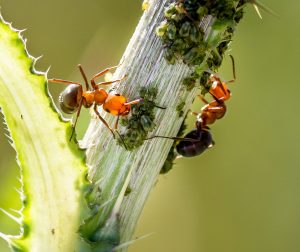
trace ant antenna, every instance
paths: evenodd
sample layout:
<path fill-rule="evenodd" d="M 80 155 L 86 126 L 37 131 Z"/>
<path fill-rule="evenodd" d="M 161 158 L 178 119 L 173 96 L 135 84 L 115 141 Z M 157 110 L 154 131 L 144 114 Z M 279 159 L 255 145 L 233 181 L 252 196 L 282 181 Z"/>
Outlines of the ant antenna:
<path fill-rule="evenodd" d="M 235 63 L 233 56 L 231 54 L 228 56 L 230 56 L 232 63 L 233 77 L 234 78 L 233 81 L 236 80 L 236 76 Z"/>
<path fill-rule="evenodd" d="M 78 67 L 82 75 L 86 85 L 86 90 L 89 90 L 89 87 L 87 78 L 83 69 L 81 65 L 82 64 L 78 64 Z"/>

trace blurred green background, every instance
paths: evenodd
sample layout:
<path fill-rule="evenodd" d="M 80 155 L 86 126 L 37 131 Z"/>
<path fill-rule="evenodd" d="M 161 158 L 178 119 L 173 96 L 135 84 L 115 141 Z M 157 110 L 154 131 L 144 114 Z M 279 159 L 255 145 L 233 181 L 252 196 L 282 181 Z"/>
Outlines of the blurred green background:
<path fill-rule="evenodd" d="M 215 147 L 198 157 L 177 160 L 173 170 L 160 178 L 150 196 L 140 220 L 135 236 L 153 233 L 150 237 L 136 242 L 128 251 L 133 252 L 141 251 L 242 252 L 300 252 L 300 152 L 299 115 L 300 83 L 299 79 L 300 35 L 299 1 L 264 0 L 264 3 L 281 15 L 279 19 L 262 12 L 264 19 L 260 20 L 251 6 L 246 9 L 246 15 L 238 27 L 231 49 L 236 61 L 237 81 L 231 86 L 232 98 L 228 103 L 228 111 L 226 117 L 212 126 L 212 132 L 216 143 Z M 76 65 L 81 62 L 89 75 L 105 67 L 117 64 L 142 14 L 141 7 L 141 0 L 40 1 L 0 0 L 1 12 L 7 21 L 13 22 L 14 27 L 28 30 L 23 34 L 28 40 L 27 45 L 31 54 L 35 56 L 44 55 L 37 65 L 37 70 L 45 70 L 51 65 L 49 76 L 81 81 Z M 14 152 L 8 143 L 1 115 L 0 120 L 0 207 L 7 209 L 20 207 L 17 193 L 14 188 L 19 188 L 19 174 Z M 17 234 L 17 225 L 0 212 L 0 231 Z M 230 79 L 232 75 L 230 62 L 227 58 L 220 70 L 221 76 L 226 79 Z M 88 124 L 89 114 L 85 113 L 80 119 L 79 133 L 81 137 Z M 50 91 L 56 99 L 62 86 L 50 85 Z M 0 252 L 9 251 L 5 243 L 0 240 Z M 201 102 L 196 101 L 192 110 L 199 111 L 202 106 Z M 190 129 L 194 124 L 194 118 L 189 118 Z"/>

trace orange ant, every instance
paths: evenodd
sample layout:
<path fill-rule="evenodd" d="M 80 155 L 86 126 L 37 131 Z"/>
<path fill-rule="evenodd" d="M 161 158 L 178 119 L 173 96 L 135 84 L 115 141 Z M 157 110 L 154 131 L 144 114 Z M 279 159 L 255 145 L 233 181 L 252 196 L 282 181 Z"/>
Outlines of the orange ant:
<path fill-rule="evenodd" d="M 117 116 L 117 120 L 114 128 L 119 135 L 117 129 L 118 127 L 119 117 L 122 116 L 128 115 L 131 109 L 131 104 L 136 104 L 141 101 L 141 99 L 137 99 L 130 102 L 127 102 L 125 97 L 117 93 L 108 93 L 105 89 L 101 88 L 102 86 L 109 85 L 113 83 L 119 82 L 126 78 L 126 74 L 123 78 L 111 81 L 107 81 L 98 83 L 95 82 L 95 79 L 105 74 L 118 66 L 107 68 L 95 74 L 90 81 L 91 89 L 89 85 L 87 78 L 83 69 L 79 63 L 78 67 L 83 78 L 85 83 L 86 90 L 84 91 L 81 83 L 60 79 L 49 79 L 50 82 L 57 83 L 63 83 L 69 85 L 61 93 L 59 97 L 59 103 L 62 111 L 68 114 L 72 114 L 77 111 L 75 122 L 72 128 L 72 133 L 70 139 L 71 140 L 73 136 L 77 122 L 82 106 L 89 108 L 93 106 L 94 111 L 103 124 L 109 129 L 115 139 L 115 134 L 112 128 L 108 124 L 98 111 L 97 107 L 102 106 L 105 111 L 113 115 Z"/>
<path fill-rule="evenodd" d="M 225 102 L 231 97 L 231 93 L 227 86 L 227 83 L 232 83 L 236 81 L 235 66 L 233 55 L 229 55 L 231 59 L 232 63 L 233 73 L 233 79 L 229 81 L 225 82 L 220 79 L 216 74 L 211 74 L 210 79 L 209 77 L 208 83 L 211 84 L 211 89 L 210 87 L 209 92 L 214 99 L 214 100 L 210 102 L 206 101 L 206 100 L 203 96 L 199 95 L 198 96 L 206 105 L 201 109 L 202 113 L 192 113 L 200 119 L 204 127 L 209 124 L 213 124 L 217 119 L 221 119 L 226 113 L 226 107 Z"/>
<path fill-rule="evenodd" d="M 234 79 L 227 82 L 222 81 L 216 74 L 211 74 L 211 75 L 208 81 L 211 85 L 209 92 L 214 99 L 213 101 L 209 102 L 200 95 L 198 96 L 206 105 L 201 108 L 201 113 L 192 113 L 197 116 L 196 129 L 193 130 L 186 134 L 183 138 L 177 137 L 154 136 L 147 139 L 157 138 L 163 138 L 181 141 L 176 145 L 176 149 L 179 154 L 185 157 L 193 157 L 199 155 L 203 152 L 208 148 L 212 147 L 214 143 L 212 136 L 209 130 L 208 124 L 213 124 L 216 120 L 221 118 L 225 115 L 226 111 L 226 107 L 225 102 L 230 98 L 231 94 L 230 90 L 227 87 L 227 83 L 231 83 L 235 81 L 236 78 L 234 58 L 230 55 L 231 61 L 232 59 L 233 75 Z"/>

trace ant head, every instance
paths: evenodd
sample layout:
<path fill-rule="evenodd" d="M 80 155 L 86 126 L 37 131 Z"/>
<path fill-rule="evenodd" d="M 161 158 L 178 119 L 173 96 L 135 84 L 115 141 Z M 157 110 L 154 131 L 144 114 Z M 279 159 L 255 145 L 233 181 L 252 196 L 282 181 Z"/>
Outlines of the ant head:
<path fill-rule="evenodd" d="M 209 93 L 216 99 L 222 99 L 220 100 L 225 101 L 229 99 L 231 95 L 231 93 L 229 89 L 228 88 L 226 83 L 219 80 L 215 80 L 212 84 L 211 89 L 210 87 Z"/>
<path fill-rule="evenodd" d="M 64 113 L 71 114 L 77 111 L 79 107 L 80 100 L 82 96 L 82 87 L 79 85 L 75 84 L 71 84 L 67 86 L 64 91 L 62 91 L 59 97 L 59 102 L 61 109 Z"/>
<path fill-rule="evenodd" d="M 124 116 L 129 114 L 131 109 L 131 105 L 124 105 L 121 111 L 121 114 L 124 115 Z"/>

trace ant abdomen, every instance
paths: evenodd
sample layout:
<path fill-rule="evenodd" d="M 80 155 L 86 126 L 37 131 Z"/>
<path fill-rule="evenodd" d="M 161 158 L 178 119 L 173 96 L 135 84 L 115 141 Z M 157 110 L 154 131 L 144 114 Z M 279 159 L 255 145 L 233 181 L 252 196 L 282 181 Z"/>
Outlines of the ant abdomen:
<path fill-rule="evenodd" d="M 195 129 L 190 132 L 186 135 L 185 134 L 184 138 L 198 140 L 200 141 L 197 141 L 181 140 L 176 147 L 177 152 L 181 155 L 185 157 L 193 157 L 199 155 L 205 151 L 208 148 L 212 147 L 214 143 L 212 136 L 210 132 L 206 130 L 200 130 Z"/>
<path fill-rule="evenodd" d="M 72 114 L 78 110 L 80 101 L 81 100 L 77 100 L 80 99 L 82 91 L 82 87 L 80 85 L 74 84 L 70 84 L 62 91 L 59 97 L 59 101 L 60 107 L 63 112 L 68 114 Z"/>

